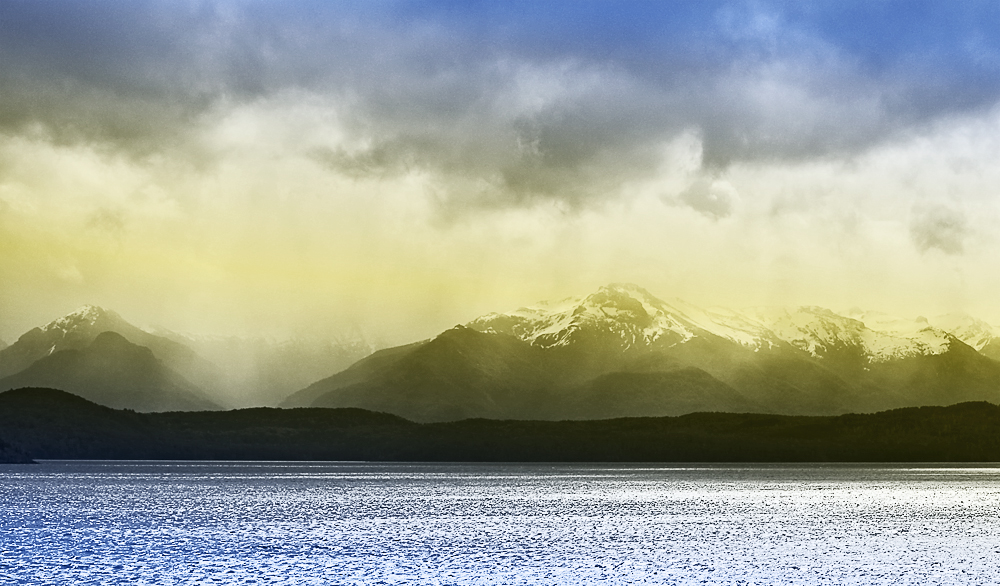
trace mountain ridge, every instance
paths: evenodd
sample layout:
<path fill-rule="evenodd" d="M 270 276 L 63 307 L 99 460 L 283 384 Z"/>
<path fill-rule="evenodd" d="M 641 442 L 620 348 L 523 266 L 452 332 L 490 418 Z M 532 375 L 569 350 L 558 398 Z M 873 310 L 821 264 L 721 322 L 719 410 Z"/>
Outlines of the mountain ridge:
<path fill-rule="evenodd" d="M 942 315 L 937 323 L 952 324 L 960 336 L 934 326 L 925 319 L 911 321 L 873 312 L 846 316 L 818 306 L 761 307 L 738 310 L 723 308 L 703 309 L 679 299 L 664 302 L 635 284 L 616 283 L 599 288 L 597 292 L 584 297 L 573 297 L 554 302 L 542 302 L 505 313 L 490 313 L 473 320 L 467 325 L 481 331 L 514 335 L 534 345 L 548 347 L 572 343 L 574 336 L 585 327 L 603 327 L 619 334 L 627 345 L 639 344 L 652 345 L 665 336 L 671 344 L 687 342 L 694 337 L 711 334 L 753 349 L 770 349 L 783 343 L 802 349 L 817 357 L 829 346 L 857 346 L 872 362 L 920 354 L 936 354 L 947 350 L 952 338 L 971 342 L 978 351 L 996 337 L 994 329 L 985 322 L 960 314 Z"/>
<path fill-rule="evenodd" d="M 624 416 L 666 416 L 701 410 L 808 415 L 867 412 L 897 407 L 946 404 L 955 400 L 1000 400 L 1000 339 L 990 324 L 960 312 L 929 318 L 903 319 L 882 313 L 853 309 L 843 313 L 815 306 L 741 309 L 703 308 L 679 299 L 662 300 L 635 284 L 613 283 L 586 295 L 486 314 L 426 340 L 383 350 L 341 348 L 336 344 L 264 344 L 233 337 L 199 337 L 204 346 L 242 357 L 237 369 L 246 375 L 231 388 L 226 406 L 249 406 L 263 399 L 250 387 L 266 366 L 254 371 L 256 361 L 288 358 L 268 375 L 283 377 L 287 393 L 280 406 L 355 407 L 388 411 L 420 421 L 437 421 L 476 417 L 519 419 L 589 419 L 614 411 Z M 102 330 L 113 331 L 131 343 L 149 348 L 154 357 L 194 386 L 219 396 L 219 387 L 204 387 L 189 375 L 191 366 L 217 383 L 222 370 L 186 345 L 196 339 L 169 332 L 159 336 L 131 325 L 114 312 L 94 306 L 85 307 L 30 331 L 0 353 L 0 374 L 19 369 L 62 351 L 86 349 Z M 146 360 L 150 373 L 158 368 Z"/>

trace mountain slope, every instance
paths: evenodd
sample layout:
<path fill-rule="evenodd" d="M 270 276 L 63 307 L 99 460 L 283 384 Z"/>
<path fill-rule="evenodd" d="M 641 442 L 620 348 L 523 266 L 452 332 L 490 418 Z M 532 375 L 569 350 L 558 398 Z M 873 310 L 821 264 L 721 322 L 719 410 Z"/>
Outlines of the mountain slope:
<path fill-rule="evenodd" d="M 870 388 L 883 392 L 883 397 L 873 396 L 872 408 L 922 406 L 946 405 L 969 400 L 1000 403 L 1000 363 L 985 356 L 955 338 L 947 352 L 876 364 L 865 372 L 865 379 Z"/>
<path fill-rule="evenodd" d="M 0 351 L 0 379 L 23 371 L 40 359 L 63 350 L 82 350 L 92 343 L 101 333 L 110 331 L 118 334 L 133 344 L 149 348 L 156 357 L 164 362 L 167 366 L 207 391 L 217 389 L 222 383 L 222 374 L 219 369 L 182 344 L 144 331 L 127 322 L 115 312 L 94 306 L 87 306 L 38 328 L 33 328 L 8 347 Z"/>
<path fill-rule="evenodd" d="M 320 396 L 335 390 L 363 382 L 375 376 L 382 370 L 388 368 L 404 357 L 410 352 L 427 343 L 427 340 L 411 344 L 380 350 L 358 361 L 346 369 L 333 375 L 318 381 L 301 390 L 294 393 L 281 402 L 280 407 L 310 407 Z"/>
<path fill-rule="evenodd" d="M 149 349 L 131 343 L 119 334 L 109 331 L 100 334 L 84 349 L 59 350 L 34 362 L 31 366 L 13 375 L 0 379 L 0 390 L 28 387 L 44 387 L 61 389 L 105 406 L 143 411 L 191 410 L 216 409 L 217 405 L 205 398 L 199 389 L 158 360 Z"/>
<path fill-rule="evenodd" d="M 988 342 L 980 349 L 980 353 L 985 356 L 997 361 L 1000 361 L 1000 338 L 994 338 Z"/>
<path fill-rule="evenodd" d="M 417 421 L 444 421 L 478 417 L 499 418 L 533 418 L 532 413 L 545 408 L 547 397 L 544 392 L 553 384 L 551 373 L 546 372 L 540 350 L 511 336 L 485 335 L 459 325 L 434 339 L 405 351 L 387 367 L 370 373 L 358 382 L 335 388 L 318 397 L 311 405 L 317 407 L 355 407 L 392 413 Z M 345 382 L 341 379 L 330 383 Z"/>

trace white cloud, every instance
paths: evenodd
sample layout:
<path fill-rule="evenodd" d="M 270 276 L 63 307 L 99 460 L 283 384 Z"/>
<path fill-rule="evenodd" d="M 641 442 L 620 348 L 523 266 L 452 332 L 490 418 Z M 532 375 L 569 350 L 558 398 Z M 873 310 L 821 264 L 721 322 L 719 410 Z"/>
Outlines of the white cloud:
<path fill-rule="evenodd" d="M 5 339 L 21 334 L 55 297 L 70 308 L 89 302 L 109 305 L 142 321 L 188 330 L 282 332 L 321 322 L 328 329 L 360 325 L 394 343 L 413 340 L 488 311 L 510 308 L 538 299 L 580 293 L 611 281 L 636 281 L 655 293 L 710 304 L 741 305 L 782 304 L 859 305 L 915 314 L 963 309 L 989 317 L 1000 278 L 992 269 L 998 245 L 994 227 L 999 217 L 1000 111 L 953 119 L 859 154 L 794 161 L 743 162 L 722 170 L 704 168 L 702 135 L 691 129 L 658 143 L 647 175 L 614 182 L 615 194 L 576 208 L 550 198 L 515 206 L 482 206 L 442 221 L 439 189 L 478 189 L 479 176 L 449 177 L 446 169 L 404 168 L 392 173 L 355 175 L 316 159 L 316 148 L 363 150 L 366 135 L 344 121 L 344 103 L 305 92 L 294 93 L 219 109 L 204 118 L 191 148 L 167 150 L 156 157 L 133 159 L 89 145 L 57 146 L 43 140 L 6 137 L 0 144 L 5 171 L 0 181 L 3 300 L 8 307 L 38 306 L 18 312 L 26 321 L 6 324 Z M 47 278 L 64 284 L 48 297 L 34 300 L 31 292 L 52 284 Z M 192 162 L 190 152 L 205 152 L 209 164 Z M 954 216 L 943 224 L 941 209 Z"/>

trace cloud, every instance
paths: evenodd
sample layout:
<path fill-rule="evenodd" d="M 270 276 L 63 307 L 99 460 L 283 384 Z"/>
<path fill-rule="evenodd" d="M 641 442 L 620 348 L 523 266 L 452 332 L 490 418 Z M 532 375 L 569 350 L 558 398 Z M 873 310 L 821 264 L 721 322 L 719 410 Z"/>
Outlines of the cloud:
<path fill-rule="evenodd" d="M 339 98 L 292 91 L 206 113 L 199 129 L 203 157 L 216 161 L 205 169 L 188 167 L 168 157 L 128 158 L 85 145 L 57 146 L 40 139 L 0 138 L 0 154 L 9 164 L 0 185 L 0 250 L 0 298 L 16 317 L 0 333 L 7 338 L 83 303 L 97 303 L 179 329 L 225 333 L 240 331 L 287 332 L 305 324 L 335 331 L 353 318 L 400 344 L 424 337 L 485 312 L 588 291 L 609 281 L 636 281 L 662 296 L 676 296 L 707 305 L 806 304 L 878 307 L 891 311 L 933 314 L 962 307 L 960 292 L 989 308 L 999 278 L 990 269 L 998 241 L 992 228 L 1000 218 L 996 187 L 1000 182 L 1000 113 L 943 121 L 934 132 L 878 148 L 853 158 L 733 163 L 724 173 L 703 170 L 701 135 L 694 129 L 657 145 L 655 177 L 623 186 L 636 194 L 571 208 L 562 195 L 513 203 L 508 193 L 474 173 L 430 173 L 428 160 L 445 169 L 449 150 L 409 169 L 390 166 L 403 156 L 368 155 L 380 145 L 351 130 L 351 107 Z M 537 98 L 506 106 L 513 112 L 538 111 L 559 98 L 559 85 Z M 361 172 L 334 171 L 317 153 L 354 157 Z M 428 192 L 447 199 L 447 213 L 473 212 L 447 223 Z M 534 142 L 525 138 L 520 147 L 526 157 L 538 156 Z"/>
<path fill-rule="evenodd" d="M 52 269 L 56 277 L 62 281 L 76 285 L 84 284 L 84 278 L 78 267 L 72 264 L 63 264 L 53 263 Z"/>
<path fill-rule="evenodd" d="M 964 241 L 969 235 L 968 223 L 965 217 L 960 211 L 941 206 L 937 206 L 918 211 L 911 222 L 910 231 L 914 243 L 920 251 L 927 252 L 935 249 L 946 254 L 952 255 L 961 254 L 964 249 Z"/>
<path fill-rule="evenodd" d="M 349 5 L 312 1 L 278 3 L 142 0 L 135 2 L 4 3 L 0 10 L 0 79 L 6 94 L 0 110 L 0 133 L 40 135 L 57 144 L 91 144 L 141 159 L 165 155 L 198 159 L 205 128 L 224 110 L 235 111 L 282 95 L 331 102 L 338 114 L 339 141 L 314 147 L 312 155 L 332 172 L 361 179 L 417 172 L 433 176 L 438 202 L 451 207 L 528 206 L 555 200 L 573 209 L 622 195 L 624 185 L 656 175 L 659 146 L 693 129 L 702 137 L 704 166 L 713 173 L 737 163 L 802 160 L 856 154 L 947 115 L 986 108 L 1000 99 L 1000 70 L 986 56 L 1000 48 L 1000 33 L 979 23 L 995 22 L 996 8 L 976 2 L 940 8 L 902 3 L 812 3 L 807 7 L 765 2 L 636 3 L 520 3 L 455 5 L 443 2 Z M 900 15 L 907 20 L 906 34 L 899 34 Z"/>
<path fill-rule="evenodd" d="M 679 194 L 680 201 L 706 216 L 717 219 L 729 216 L 732 212 L 735 201 L 738 197 L 736 190 L 727 182 L 704 177 L 696 180 L 685 190 Z"/>
<path fill-rule="evenodd" d="M 659 174 L 659 147 L 692 130 L 701 138 L 704 168 L 709 175 L 738 164 L 768 164 L 853 156 L 958 113 L 979 111 L 1000 99 L 1000 70 L 987 56 L 1000 49 L 1000 33 L 985 25 L 998 10 L 984 3 L 962 3 L 946 7 L 890 2 L 821 2 L 800 6 L 774 2 L 582 3 L 545 2 L 458 5 L 442 2 L 347 5 L 314 1 L 279 3 L 138 0 L 125 6 L 112 1 L 47 5 L 13 0 L 0 7 L 0 79 L 5 89 L 0 131 L 10 134 L 37 133 L 56 143 L 84 143 L 138 157 L 185 156 L 207 165 L 228 155 L 203 144 L 206 132 L 220 117 L 265 103 L 324 102 L 337 114 L 337 139 L 310 145 L 312 157 L 334 173 L 360 179 L 419 173 L 432 177 L 437 201 L 452 207 L 528 206 L 551 200 L 575 208 L 621 196 L 627 185 Z M 279 121 L 295 132 L 309 125 L 288 117 Z M 314 127 L 332 127 L 317 117 Z"/>
<path fill-rule="evenodd" d="M 87 228 L 106 234 L 120 241 L 126 229 L 126 224 L 125 213 L 121 210 L 115 210 L 103 207 L 91 214 L 86 223 Z"/>

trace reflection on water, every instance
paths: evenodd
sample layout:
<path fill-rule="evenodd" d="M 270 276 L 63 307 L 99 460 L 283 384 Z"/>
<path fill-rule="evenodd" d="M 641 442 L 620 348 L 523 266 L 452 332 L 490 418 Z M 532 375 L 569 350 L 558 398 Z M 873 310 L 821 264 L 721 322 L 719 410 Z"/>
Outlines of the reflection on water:
<path fill-rule="evenodd" d="M 680 466 L 161 462 L 46 462 L 36 466 L 0 466 L 0 583 L 149 584 L 211 583 L 230 584 L 691 584 L 1000 584 L 1000 469 L 974 466 L 688 465 Z"/>

